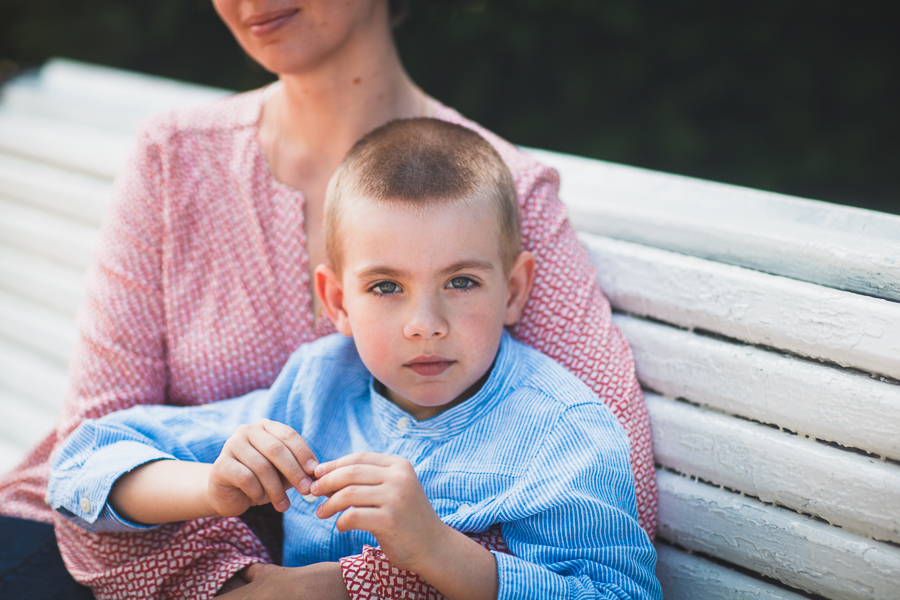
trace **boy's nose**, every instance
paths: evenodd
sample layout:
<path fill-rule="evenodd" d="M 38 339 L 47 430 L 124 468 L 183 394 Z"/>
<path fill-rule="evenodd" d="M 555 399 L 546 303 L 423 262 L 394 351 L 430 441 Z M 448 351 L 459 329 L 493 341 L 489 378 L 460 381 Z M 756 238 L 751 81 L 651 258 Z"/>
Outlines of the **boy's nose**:
<path fill-rule="evenodd" d="M 448 330 L 448 324 L 445 318 L 441 314 L 439 308 L 434 301 L 423 299 L 412 307 L 411 313 L 404 327 L 404 335 L 409 338 L 426 338 L 441 337 L 447 334 Z"/>

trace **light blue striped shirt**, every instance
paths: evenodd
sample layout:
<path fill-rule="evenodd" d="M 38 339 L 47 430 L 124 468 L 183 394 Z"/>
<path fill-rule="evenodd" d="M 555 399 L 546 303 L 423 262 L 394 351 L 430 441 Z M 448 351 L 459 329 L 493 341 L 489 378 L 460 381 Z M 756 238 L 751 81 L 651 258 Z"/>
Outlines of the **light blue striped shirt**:
<path fill-rule="evenodd" d="M 50 506 L 92 532 L 148 529 L 121 519 L 106 503 L 112 485 L 119 476 L 149 461 L 165 458 L 212 463 L 237 426 L 266 418 L 286 423 L 298 431 L 321 462 L 362 450 L 400 456 L 411 462 L 433 507 L 444 523 L 462 532 L 482 532 L 498 522 L 512 555 L 495 553 L 499 578 L 499 598 L 662 598 L 654 573 L 655 551 L 637 521 L 634 489 L 625 434 L 610 412 L 581 381 L 548 358 L 504 335 L 492 372 L 480 391 L 468 400 L 432 418 L 419 422 L 378 393 L 373 379 L 360 360 L 352 341 L 337 334 L 301 347 L 293 354 L 272 387 L 236 399 L 195 407 L 141 406 L 84 422 L 65 442 L 53 459 L 49 493 Z M 319 500 L 288 490 L 291 506 L 284 516 L 284 565 L 295 567 L 360 553 L 364 544 L 377 545 L 375 537 L 365 531 L 338 532 L 333 518 L 324 521 L 313 514 Z"/>

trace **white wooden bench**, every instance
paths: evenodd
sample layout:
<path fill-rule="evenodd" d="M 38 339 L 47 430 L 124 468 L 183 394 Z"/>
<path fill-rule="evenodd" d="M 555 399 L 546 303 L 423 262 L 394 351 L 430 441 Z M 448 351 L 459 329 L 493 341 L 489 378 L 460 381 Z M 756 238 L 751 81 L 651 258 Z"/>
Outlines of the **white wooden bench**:
<path fill-rule="evenodd" d="M 542 151 L 531 151 L 563 174 L 562 196 L 596 263 L 603 287 L 616 310 L 616 321 L 630 340 L 651 413 L 660 492 L 659 573 L 667 599 L 900 598 L 900 217 L 793 198 Z M 82 298 L 82 278 L 111 189 L 111 182 L 130 145 L 134 122 L 141 116 L 174 106 L 203 102 L 226 92 L 125 72 L 59 60 L 5 85 L 0 100 L 0 466 L 6 470 L 54 424 L 65 385 L 65 364 L 75 337 L 74 314 Z"/>

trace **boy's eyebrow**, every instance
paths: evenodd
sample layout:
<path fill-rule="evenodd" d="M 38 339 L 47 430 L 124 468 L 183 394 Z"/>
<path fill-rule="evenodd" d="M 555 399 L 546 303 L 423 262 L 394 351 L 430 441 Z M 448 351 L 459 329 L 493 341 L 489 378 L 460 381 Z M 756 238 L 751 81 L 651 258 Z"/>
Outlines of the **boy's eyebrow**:
<path fill-rule="evenodd" d="M 440 275 L 448 275 L 455 272 L 467 270 L 477 270 L 490 271 L 494 269 L 492 262 L 474 259 L 470 259 L 457 262 L 440 271 Z"/>
<path fill-rule="evenodd" d="M 457 272 L 467 270 L 475 270 L 490 271 L 494 269 L 494 265 L 490 262 L 476 259 L 461 260 L 441 270 L 438 274 L 445 276 Z M 368 279 L 376 277 L 401 278 L 407 274 L 405 271 L 382 265 L 377 265 L 365 268 L 355 274 L 359 279 Z"/>

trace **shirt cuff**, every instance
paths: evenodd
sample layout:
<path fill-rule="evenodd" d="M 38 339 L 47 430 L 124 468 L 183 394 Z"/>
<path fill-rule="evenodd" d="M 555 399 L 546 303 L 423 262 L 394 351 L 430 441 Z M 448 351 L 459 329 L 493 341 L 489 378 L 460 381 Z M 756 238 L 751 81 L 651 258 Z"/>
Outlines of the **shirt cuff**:
<path fill-rule="evenodd" d="M 77 458 L 54 473 L 48 496 L 50 506 L 86 530 L 96 532 L 142 531 L 156 527 L 133 523 L 120 516 L 107 502 L 112 486 L 123 475 L 144 464 L 163 459 L 175 459 L 171 455 L 143 443 L 131 441 L 122 441 L 89 453 L 83 463 L 79 465 Z"/>

